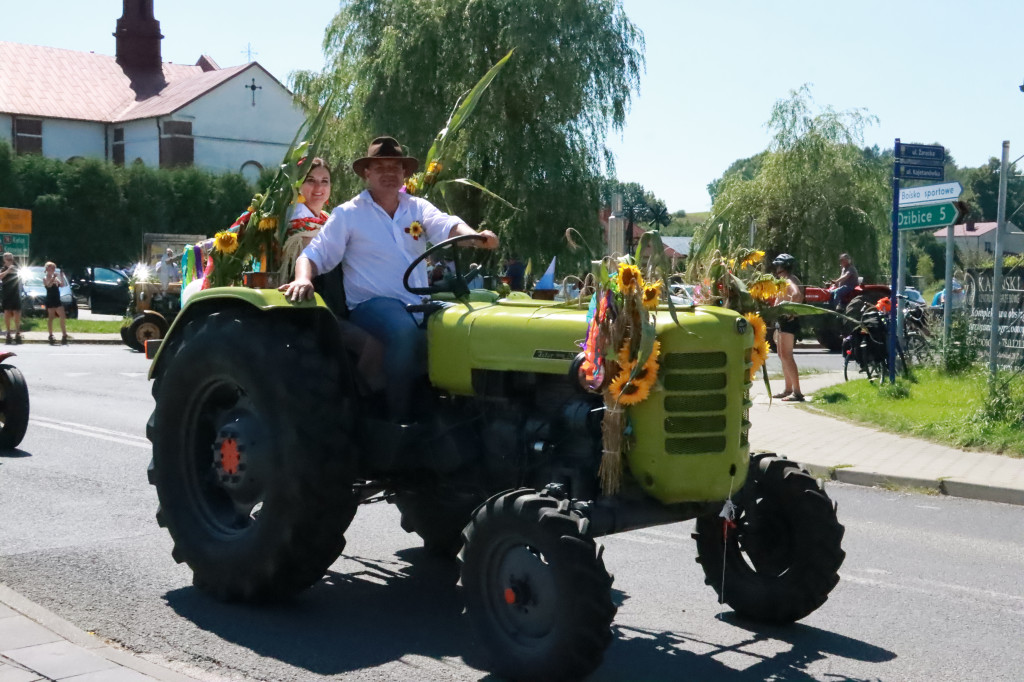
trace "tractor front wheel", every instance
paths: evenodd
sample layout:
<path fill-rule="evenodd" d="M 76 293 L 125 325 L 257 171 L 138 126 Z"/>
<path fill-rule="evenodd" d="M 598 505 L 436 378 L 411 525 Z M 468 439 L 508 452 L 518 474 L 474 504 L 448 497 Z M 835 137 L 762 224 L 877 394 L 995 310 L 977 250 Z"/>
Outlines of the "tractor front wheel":
<path fill-rule="evenodd" d="M 611 599 L 612 578 L 603 564 L 602 549 L 585 533 L 586 521 L 569 507 L 569 500 L 559 500 L 545 492 L 523 489 L 496 496 L 479 508 L 463 533 L 464 546 L 459 556 L 466 612 L 489 653 L 496 673 L 517 680 L 561 680 L 582 678 L 598 666 L 611 639 L 610 625 L 617 609 Z"/>
<path fill-rule="evenodd" d="M 173 557 L 192 568 L 194 585 L 220 599 L 254 601 L 287 597 L 319 581 L 345 545 L 344 534 L 355 513 L 356 503 L 352 490 L 356 457 L 348 439 L 351 403 L 343 398 L 340 363 L 309 330 L 266 314 L 248 314 L 231 311 L 194 320 L 182 333 L 183 340 L 171 346 L 154 388 L 156 407 L 147 432 L 154 445 L 149 481 L 156 486 L 160 504 L 157 518 L 174 539 Z"/>
<path fill-rule="evenodd" d="M 753 620 L 778 624 L 795 622 L 822 606 L 839 580 L 838 571 L 845 557 L 841 545 L 844 529 L 837 519 L 834 506 L 815 479 L 793 462 L 769 455 L 759 455 L 752 458 L 747 483 L 736 499 L 736 515 L 730 522 L 717 514 L 698 517 L 696 524 L 697 559 L 704 571 L 706 583 L 714 588 L 722 601 L 732 607 L 739 615 Z"/>

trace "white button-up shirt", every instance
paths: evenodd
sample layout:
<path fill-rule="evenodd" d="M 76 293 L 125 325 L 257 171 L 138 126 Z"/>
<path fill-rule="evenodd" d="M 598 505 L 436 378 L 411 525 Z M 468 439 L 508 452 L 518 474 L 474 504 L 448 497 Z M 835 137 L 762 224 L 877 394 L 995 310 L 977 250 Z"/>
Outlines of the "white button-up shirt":
<path fill-rule="evenodd" d="M 422 297 L 406 290 L 402 283 L 405 271 L 415 258 L 423 254 L 428 241 L 435 244 L 448 238 L 452 229 L 463 221 L 459 218 L 442 212 L 427 201 L 404 193 L 399 193 L 399 205 L 393 218 L 373 200 L 367 189 L 351 200 L 335 208 L 323 228 L 301 253 L 316 266 L 318 273 L 328 272 L 340 263 L 343 268 L 347 304 L 350 309 L 374 297 L 390 297 L 412 304 L 421 303 Z M 409 282 L 412 287 L 428 286 L 426 265 L 411 272 Z M 419 222 L 423 232 L 415 239 L 413 222 Z"/>

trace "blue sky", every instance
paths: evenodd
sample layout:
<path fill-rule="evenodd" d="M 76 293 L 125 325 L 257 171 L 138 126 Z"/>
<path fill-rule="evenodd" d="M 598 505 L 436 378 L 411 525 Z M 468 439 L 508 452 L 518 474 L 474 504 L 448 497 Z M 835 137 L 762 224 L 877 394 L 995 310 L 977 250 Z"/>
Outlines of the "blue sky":
<path fill-rule="evenodd" d="M 861 0 L 843 3 L 808 0 L 622 0 L 627 14 L 645 34 L 647 67 L 623 131 L 609 137 L 621 180 L 639 182 L 666 202 L 670 210 L 703 211 L 710 206 L 705 187 L 735 160 L 761 152 L 770 141 L 765 125 L 773 104 L 804 83 L 810 84 L 815 104 L 841 110 L 864 108 L 880 122 L 866 131 L 864 142 L 890 148 L 897 136 L 905 142 L 942 143 L 960 165 L 977 166 L 1000 154 L 1002 139 L 1011 140 L 1011 159 L 1024 154 L 1024 94 L 1017 88 L 1024 80 L 1024 53 L 1018 46 L 1024 27 L 1024 0 Z M 256 60 L 284 82 L 291 70 L 322 67 L 321 39 L 339 4 L 325 0 L 299 4 L 261 0 L 155 0 L 155 12 L 165 38 L 162 45 L 164 60 L 190 64 L 205 52 L 223 67 L 243 63 L 250 43 Z M 113 24 L 121 14 L 122 0 L 50 0 L 44 4 L 45 22 L 33 3 L 8 3 L 3 12 L 0 40 L 113 54 Z"/>

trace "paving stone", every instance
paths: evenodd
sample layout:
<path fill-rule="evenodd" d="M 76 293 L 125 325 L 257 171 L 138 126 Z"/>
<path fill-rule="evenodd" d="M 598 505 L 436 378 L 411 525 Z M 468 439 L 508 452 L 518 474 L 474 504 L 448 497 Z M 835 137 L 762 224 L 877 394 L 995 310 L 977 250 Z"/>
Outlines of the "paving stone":
<path fill-rule="evenodd" d="M 64 640 L 4 652 L 6 656 L 24 666 L 40 673 L 45 676 L 56 680 L 117 667 L 115 663 Z"/>

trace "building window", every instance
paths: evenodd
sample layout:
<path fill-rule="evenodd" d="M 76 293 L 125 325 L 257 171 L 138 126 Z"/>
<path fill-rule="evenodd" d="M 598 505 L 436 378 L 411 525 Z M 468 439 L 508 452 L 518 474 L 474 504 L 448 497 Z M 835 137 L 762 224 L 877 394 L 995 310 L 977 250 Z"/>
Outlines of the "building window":
<path fill-rule="evenodd" d="M 14 141 L 15 154 L 42 154 L 42 120 L 17 117 L 12 118 L 12 137 Z"/>
<path fill-rule="evenodd" d="M 113 132 L 112 157 L 113 163 L 118 166 L 123 166 L 125 162 L 124 135 L 124 128 L 115 128 Z"/>
<path fill-rule="evenodd" d="M 241 165 L 240 172 L 250 184 L 254 185 L 258 184 L 263 167 L 260 163 L 254 160 L 249 160 Z"/>
<path fill-rule="evenodd" d="M 165 121 L 162 125 L 162 133 L 160 141 L 160 155 L 159 166 L 163 168 L 192 165 L 194 161 L 194 139 L 192 135 L 192 123 L 188 121 Z"/>
<path fill-rule="evenodd" d="M 991 241 L 986 241 L 984 244 L 984 248 L 986 253 L 993 253 L 993 246 Z"/>

